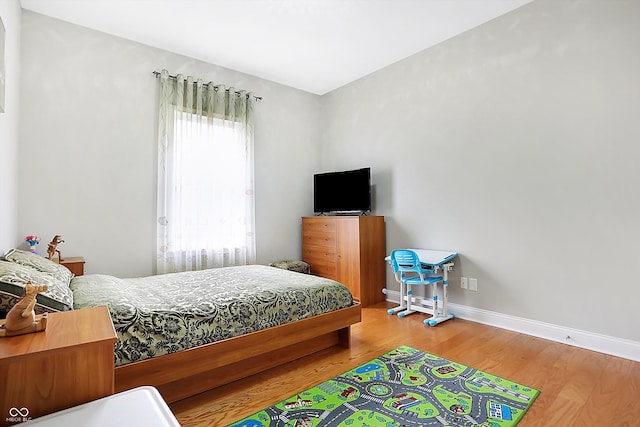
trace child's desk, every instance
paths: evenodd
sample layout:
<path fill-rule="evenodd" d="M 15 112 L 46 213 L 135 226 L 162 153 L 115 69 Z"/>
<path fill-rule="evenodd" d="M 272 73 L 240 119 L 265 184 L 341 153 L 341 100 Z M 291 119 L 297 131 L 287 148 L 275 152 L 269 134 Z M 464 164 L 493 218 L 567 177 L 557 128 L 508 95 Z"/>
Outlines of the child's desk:
<path fill-rule="evenodd" d="M 432 317 L 424 321 L 425 325 L 434 326 L 447 320 L 454 318 L 454 314 L 448 312 L 447 303 L 448 272 L 453 268 L 454 264 L 452 260 L 458 256 L 457 252 L 423 249 L 407 249 L 416 253 L 423 267 L 428 269 L 432 269 L 434 274 L 442 269 L 443 279 L 442 304 L 438 307 L 437 285 L 434 285 L 432 303 L 424 299 L 404 295 L 404 291 L 401 286 L 400 306 L 387 311 L 392 314 L 398 313 L 401 318 L 407 307 L 407 302 L 412 310 L 432 314 Z M 386 256 L 385 260 L 390 263 L 390 256 Z M 413 298 L 409 303 L 408 298 Z"/>

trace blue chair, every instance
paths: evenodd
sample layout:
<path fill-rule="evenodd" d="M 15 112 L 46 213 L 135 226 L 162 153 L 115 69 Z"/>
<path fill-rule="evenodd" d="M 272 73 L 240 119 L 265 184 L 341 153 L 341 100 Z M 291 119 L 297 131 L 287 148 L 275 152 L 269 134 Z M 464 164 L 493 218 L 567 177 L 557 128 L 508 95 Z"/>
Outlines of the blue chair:
<path fill-rule="evenodd" d="M 439 282 L 443 282 L 443 277 L 433 275 L 433 269 L 423 267 L 417 255 L 414 251 L 403 249 L 392 250 L 390 257 L 391 265 L 396 279 L 400 284 L 400 306 L 388 310 L 389 314 L 396 314 L 401 318 L 418 311 L 429 313 L 411 305 L 413 297 L 412 286 L 419 286 L 434 285 L 432 292 L 433 310 L 431 314 L 435 315 L 437 312 L 437 294 L 435 287 Z"/>

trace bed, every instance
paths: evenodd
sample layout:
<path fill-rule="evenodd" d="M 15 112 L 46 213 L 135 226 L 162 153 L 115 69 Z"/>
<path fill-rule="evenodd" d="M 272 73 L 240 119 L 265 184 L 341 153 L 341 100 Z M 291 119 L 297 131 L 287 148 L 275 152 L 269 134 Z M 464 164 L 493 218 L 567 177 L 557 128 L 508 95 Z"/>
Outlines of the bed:
<path fill-rule="evenodd" d="M 0 261 L 0 311 L 7 311 L 15 302 L 27 281 L 47 284 L 50 288 L 38 297 L 36 312 L 71 310 L 106 305 L 109 309 L 118 339 L 115 349 L 115 392 L 145 385 L 154 385 L 168 402 L 179 400 L 335 345 L 350 346 L 350 325 L 360 321 L 360 308 L 344 285 L 328 279 L 261 265 L 242 266 L 128 279 L 96 274 L 74 277 L 66 268 L 40 256 L 23 251 L 11 250 Z"/>

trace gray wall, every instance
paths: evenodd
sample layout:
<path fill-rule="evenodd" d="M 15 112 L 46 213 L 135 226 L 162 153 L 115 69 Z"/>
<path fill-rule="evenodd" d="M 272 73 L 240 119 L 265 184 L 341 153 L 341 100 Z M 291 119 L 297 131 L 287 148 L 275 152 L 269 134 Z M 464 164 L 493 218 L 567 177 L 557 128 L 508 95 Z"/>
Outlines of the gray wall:
<path fill-rule="evenodd" d="M 640 166 L 640 79 L 640 1 L 569 1 L 537 0 L 510 13 L 324 96 L 322 108 L 322 166 L 328 170 L 371 165 L 376 189 L 376 214 L 387 216 L 387 250 L 399 247 L 421 247 L 456 250 L 461 254 L 450 288 L 451 302 L 534 320 L 640 341 L 638 305 L 640 290 L 637 268 L 640 257 Z M 461 291 L 459 275 L 478 278 L 479 292 Z M 388 286 L 398 289 L 389 274 Z"/>
<path fill-rule="evenodd" d="M 255 166 L 257 227 L 257 261 L 264 264 L 274 260 L 300 257 L 300 217 L 311 210 L 309 173 L 319 161 L 319 97 L 311 94 L 196 60 L 129 41 L 24 10 L 22 14 L 22 95 L 19 191 L 19 234 L 38 234 L 48 241 L 56 234 L 62 235 L 66 242 L 58 246 L 64 256 L 85 256 L 87 272 L 129 277 L 152 274 L 154 268 L 156 167 L 155 144 L 157 82 L 151 71 L 167 68 L 172 74 L 183 73 L 252 91 L 264 99 L 256 104 Z M 39 250 L 46 253 L 46 244 L 40 244 Z"/>
<path fill-rule="evenodd" d="M 18 239 L 17 233 L 18 211 L 17 205 L 18 183 L 18 143 L 19 121 L 19 92 L 20 70 L 20 29 L 21 25 L 20 12 L 20 4 L 18 0 L 2 0 L 0 4 L 0 14 L 5 30 L 4 60 L 5 64 L 5 112 L 0 114 L 0 254 L 17 245 Z"/>
<path fill-rule="evenodd" d="M 23 11 L 18 236 L 36 232 L 48 239 L 56 233 L 64 235 L 63 254 L 86 256 L 88 271 L 125 276 L 150 274 L 153 266 L 155 167 L 154 143 L 155 81 L 150 73 L 161 68 L 201 76 L 252 90 L 266 99 L 257 106 L 256 167 L 258 262 L 300 256 L 299 217 L 311 211 L 311 173 L 318 171 L 372 166 L 377 214 L 387 216 L 387 247 L 428 247 L 460 251 L 451 287 L 451 302 L 640 342 L 637 275 L 640 205 L 637 189 L 640 127 L 637 119 L 640 108 L 640 7 L 638 1 L 538 1 L 333 92 L 319 97 L 229 70 Z M 479 292 L 462 291 L 457 284 L 460 275 L 478 278 Z"/>

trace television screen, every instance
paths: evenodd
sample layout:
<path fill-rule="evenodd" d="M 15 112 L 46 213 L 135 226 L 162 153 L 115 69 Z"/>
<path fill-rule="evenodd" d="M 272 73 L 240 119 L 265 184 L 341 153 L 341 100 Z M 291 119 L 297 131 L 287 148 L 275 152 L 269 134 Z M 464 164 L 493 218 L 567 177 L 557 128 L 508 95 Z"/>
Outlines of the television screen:
<path fill-rule="evenodd" d="M 358 211 L 365 212 L 371 210 L 371 197 L 370 168 L 364 168 L 362 169 L 314 174 L 314 212 L 318 213 L 341 212 L 354 212 Z"/>

